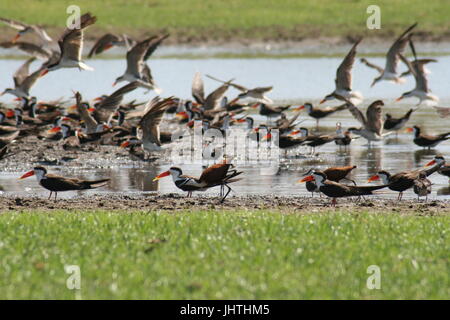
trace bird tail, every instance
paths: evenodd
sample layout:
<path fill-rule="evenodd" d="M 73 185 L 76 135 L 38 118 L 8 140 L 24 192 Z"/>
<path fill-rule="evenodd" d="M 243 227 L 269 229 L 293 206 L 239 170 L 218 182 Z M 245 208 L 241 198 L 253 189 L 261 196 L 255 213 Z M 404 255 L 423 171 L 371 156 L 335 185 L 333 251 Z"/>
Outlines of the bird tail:
<path fill-rule="evenodd" d="M 240 172 L 236 171 L 238 170 L 233 170 L 232 172 L 231 170 L 223 180 L 222 182 L 225 184 L 231 183 L 234 182 L 241 180 L 242 180 L 241 178 L 237 179 L 232 179 L 239 175 L 243 173 L 242 171 Z"/>
<path fill-rule="evenodd" d="M 373 194 L 373 191 L 385 188 L 386 187 L 388 187 L 388 185 L 378 185 L 374 186 L 357 186 L 353 188 L 356 188 L 358 195 L 368 195 Z"/>
<path fill-rule="evenodd" d="M 80 61 L 79 65 L 82 70 L 93 71 L 94 71 L 94 68 L 89 66 L 83 62 Z"/>
<path fill-rule="evenodd" d="M 101 179 L 99 180 L 89 181 L 85 181 L 86 188 L 88 189 L 101 187 L 106 185 L 110 180 L 111 179 Z"/>

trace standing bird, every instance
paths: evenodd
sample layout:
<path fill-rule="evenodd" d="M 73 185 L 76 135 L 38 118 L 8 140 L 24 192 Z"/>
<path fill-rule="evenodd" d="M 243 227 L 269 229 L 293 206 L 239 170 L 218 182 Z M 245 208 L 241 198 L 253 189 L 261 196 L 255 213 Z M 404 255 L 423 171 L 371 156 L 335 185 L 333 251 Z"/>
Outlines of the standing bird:
<path fill-rule="evenodd" d="M 396 131 L 396 133 L 403 128 L 410 118 L 411 115 L 413 111 L 416 111 L 414 109 L 410 109 L 405 115 L 399 118 L 393 118 L 391 114 L 387 113 L 385 115 L 385 119 L 383 128 L 386 130 L 392 131 Z"/>
<path fill-rule="evenodd" d="M 105 186 L 110 179 L 102 179 L 93 181 L 85 180 L 74 178 L 67 178 L 51 174 L 48 174 L 46 169 L 42 166 L 38 166 L 21 176 L 19 179 L 24 179 L 31 176 L 35 175 L 39 184 L 46 189 L 50 191 L 49 200 L 53 192 L 55 192 L 55 200 L 56 200 L 58 192 L 67 191 L 80 190 L 91 189 L 100 187 Z"/>
<path fill-rule="evenodd" d="M 427 167 L 434 165 L 438 165 L 439 168 L 438 168 L 437 172 L 442 175 L 448 177 L 450 182 L 450 165 L 446 165 L 445 162 L 444 156 L 436 155 L 433 160 L 432 160 L 424 166 Z"/>
<path fill-rule="evenodd" d="M 80 18 L 80 28 L 66 28 L 58 41 L 60 52 L 59 58 L 54 62 L 49 64 L 43 71 L 41 75 L 43 75 L 50 71 L 53 71 L 62 68 L 77 68 L 80 70 L 88 70 L 92 72 L 93 68 L 85 64 L 82 60 L 82 52 L 84 40 L 84 29 L 95 23 L 97 18 L 89 13 L 85 13 Z"/>
<path fill-rule="evenodd" d="M 368 142 L 369 147 L 372 141 L 378 141 L 382 140 L 384 136 L 388 135 L 389 133 L 383 134 L 383 126 L 382 109 L 381 107 L 385 104 L 380 100 L 376 100 L 368 107 L 366 112 L 366 116 L 356 107 L 351 103 L 348 104 L 348 109 L 352 114 L 356 120 L 357 120 L 362 124 L 362 128 L 359 129 L 355 128 L 349 128 L 348 131 L 364 137 Z"/>
<path fill-rule="evenodd" d="M 323 193 L 327 196 L 332 198 L 332 206 L 336 206 L 336 198 L 343 197 L 361 196 L 368 195 L 372 195 L 373 191 L 387 187 L 387 185 L 371 186 L 360 186 L 344 185 L 327 179 L 327 176 L 324 172 L 315 170 L 311 175 L 307 176 L 297 182 L 315 181 L 319 191 Z"/>
<path fill-rule="evenodd" d="M 40 38 L 41 42 L 45 45 L 47 45 L 52 42 L 52 39 L 42 27 L 35 25 L 31 25 L 18 21 L 10 19 L 2 18 L 0 16 L 0 21 L 17 30 L 18 30 L 18 32 L 11 42 L 15 42 L 22 36 L 28 33 L 31 33 L 36 35 Z"/>
<path fill-rule="evenodd" d="M 429 151 L 432 147 L 436 146 L 440 143 L 446 140 L 450 139 L 450 132 L 445 133 L 437 135 L 426 135 L 421 133 L 421 129 L 420 127 L 416 125 L 411 128 L 407 128 L 407 132 L 414 132 L 414 137 L 413 142 L 417 145 L 424 148 L 428 148 Z"/>
<path fill-rule="evenodd" d="M 388 189 L 399 192 L 397 200 L 402 200 L 403 192 L 413 187 L 415 182 L 419 177 L 422 172 L 426 178 L 437 171 L 442 167 L 445 162 L 440 160 L 433 161 L 429 163 L 424 167 L 428 167 L 434 165 L 433 167 L 426 169 L 421 168 L 416 170 L 410 171 L 405 171 L 401 172 L 391 175 L 388 171 L 382 170 L 375 175 L 369 178 L 368 182 L 376 181 L 381 179 L 383 184 L 388 185 Z"/>
<path fill-rule="evenodd" d="M 232 190 L 228 185 L 228 184 L 242 180 L 234 178 L 243 173 L 236 170 L 228 170 L 234 166 L 228 163 L 223 162 L 223 163 L 216 164 L 209 167 L 204 170 L 199 178 L 183 175 L 181 169 L 177 167 L 172 167 L 167 171 L 163 172 L 153 179 L 154 182 L 166 176 L 171 175 L 176 186 L 180 189 L 188 192 L 188 197 L 191 197 L 193 191 L 205 191 L 210 188 L 220 186 L 221 188 L 221 194 L 222 198 L 220 202 L 223 202 Z M 228 189 L 227 193 L 223 196 L 223 187 L 229 188 Z"/>
<path fill-rule="evenodd" d="M 339 151 L 343 145 L 346 151 L 347 150 L 347 146 L 350 145 L 353 140 L 358 139 L 352 137 L 350 132 L 348 131 L 343 131 L 342 126 L 340 122 L 339 121 L 336 125 L 336 135 L 334 140 L 336 145 L 339 145 Z"/>
<path fill-rule="evenodd" d="M 355 166 L 345 166 L 343 167 L 330 167 L 323 171 L 327 177 L 328 180 L 335 182 L 339 182 L 342 180 L 346 180 L 350 181 L 355 185 L 356 185 L 355 181 L 348 178 L 347 177 L 350 172 L 357 167 Z M 320 192 L 319 189 L 313 179 L 310 181 L 300 181 L 302 182 L 306 182 L 306 186 L 307 190 L 313 194 L 315 192 Z M 311 169 L 303 176 L 308 176 L 312 174 L 314 170 L 315 169 Z"/>
<path fill-rule="evenodd" d="M 336 88 L 332 93 L 327 95 L 320 103 L 322 104 L 326 101 L 336 99 L 344 101 L 351 101 L 355 105 L 361 103 L 363 99 L 362 95 L 358 92 L 352 90 L 352 74 L 351 74 L 355 59 L 357 46 L 361 41 L 363 39 L 359 39 L 353 46 L 338 68 L 336 75 L 335 84 Z"/>
<path fill-rule="evenodd" d="M 319 120 L 328 116 L 338 111 L 344 110 L 347 109 L 347 103 L 344 104 L 339 106 L 334 107 L 320 108 L 314 108 L 312 104 L 308 102 L 303 105 L 297 108 L 296 108 L 292 110 L 299 110 L 306 109 L 309 116 L 315 119 L 316 119 L 316 127 L 318 130 L 319 126 Z"/>
<path fill-rule="evenodd" d="M 427 176 L 425 172 L 420 172 L 418 177 L 414 182 L 413 190 L 415 194 L 417 194 L 419 201 L 419 197 L 424 196 L 426 197 L 425 201 L 427 201 L 428 195 L 431 193 L 432 189 L 432 185 L 431 181 L 427 178 Z"/>
<path fill-rule="evenodd" d="M 378 82 L 383 80 L 392 81 L 395 83 L 403 83 L 406 81 L 402 77 L 402 75 L 399 76 L 397 70 L 400 56 L 404 51 L 407 44 L 410 39 L 411 35 L 411 31 L 418 25 L 415 23 L 402 33 L 392 45 L 388 51 L 386 55 L 386 63 L 384 69 L 369 62 L 364 58 L 360 60 L 369 67 L 377 70 L 381 74 L 374 79 L 371 86 L 373 87 Z"/>

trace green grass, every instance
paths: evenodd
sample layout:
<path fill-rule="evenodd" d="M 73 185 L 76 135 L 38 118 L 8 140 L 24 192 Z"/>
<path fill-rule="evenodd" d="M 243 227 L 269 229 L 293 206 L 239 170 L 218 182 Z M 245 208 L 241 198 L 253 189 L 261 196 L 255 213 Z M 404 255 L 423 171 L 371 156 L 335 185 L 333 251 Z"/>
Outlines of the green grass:
<path fill-rule="evenodd" d="M 391 36 L 417 20 L 420 24 L 419 28 L 421 32 L 430 33 L 437 36 L 449 34 L 450 21 L 447 16 L 450 11 L 450 0 L 379 0 L 374 2 L 381 7 L 382 30 L 367 30 L 366 25 L 367 14 L 366 9 L 370 5 L 375 3 L 371 0 L 258 0 L 215 0 L 211 1 L 197 0 L 109 0 L 106 6 L 104 1 L 82 0 L 1 0 L 0 11 L 3 16 L 59 28 L 65 25 L 67 5 L 75 4 L 81 7 L 82 12 L 90 11 L 98 16 L 97 31 L 127 32 L 134 35 L 164 30 L 172 33 L 174 37 L 182 38 L 184 41 L 221 38 L 281 39 L 299 39 L 305 37 L 362 35 Z"/>
<path fill-rule="evenodd" d="M 66 280 L 69 275 L 64 272 L 64 265 L 79 265 L 81 269 L 81 290 L 78 295 L 85 299 L 183 299 L 187 298 L 200 299 L 269 299 L 360 298 L 364 299 L 383 298 L 391 299 L 446 298 L 450 297 L 449 268 L 449 240 L 450 216 L 417 216 L 394 213 L 349 213 L 338 211 L 318 213 L 290 213 L 260 211 L 188 212 L 71 212 L 67 211 L 0 213 L 0 298 L 71 299 L 76 297 L 76 292 L 66 289 Z M 381 267 L 381 290 L 366 289 L 367 269 L 371 264 Z"/>

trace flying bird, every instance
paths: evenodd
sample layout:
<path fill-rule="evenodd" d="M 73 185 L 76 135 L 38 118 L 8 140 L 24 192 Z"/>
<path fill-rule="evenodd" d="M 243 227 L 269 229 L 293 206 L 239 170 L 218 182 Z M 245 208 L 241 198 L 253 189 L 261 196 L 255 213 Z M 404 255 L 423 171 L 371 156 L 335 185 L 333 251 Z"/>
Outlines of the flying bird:
<path fill-rule="evenodd" d="M 336 75 L 335 84 L 336 88 L 332 93 L 327 95 L 324 99 L 321 100 L 321 104 L 326 101 L 336 99 L 344 101 L 351 101 L 354 105 L 358 105 L 363 99 L 362 95 L 358 92 L 352 90 L 352 74 L 351 74 L 355 59 L 356 53 L 356 49 L 358 45 L 362 39 L 359 39 L 353 46 L 340 65 L 337 70 Z"/>

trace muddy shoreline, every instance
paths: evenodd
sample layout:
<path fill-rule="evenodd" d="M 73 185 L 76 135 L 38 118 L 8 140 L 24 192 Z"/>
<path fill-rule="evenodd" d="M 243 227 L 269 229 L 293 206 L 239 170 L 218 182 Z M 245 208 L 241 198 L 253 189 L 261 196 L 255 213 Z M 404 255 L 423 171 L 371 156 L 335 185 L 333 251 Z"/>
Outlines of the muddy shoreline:
<path fill-rule="evenodd" d="M 184 194 L 173 193 L 163 194 L 156 193 L 139 195 L 122 193 L 102 194 L 75 197 L 68 199 L 49 200 L 45 197 L 5 195 L 0 197 L 0 213 L 5 213 L 9 211 L 38 211 L 71 210 L 79 211 L 92 210 L 149 211 L 164 211 L 175 212 L 179 211 L 212 210 L 216 211 L 227 210 L 233 211 L 240 210 L 280 210 L 287 213 L 315 213 L 326 212 L 333 209 L 328 198 L 292 196 L 291 197 L 283 196 L 257 195 L 247 196 L 231 195 L 222 204 L 217 196 L 194 195 L 191 199 L 186 198 Z M 402 214 L 421 216 L 450 215 L 450 201 L 425 201 L 405 200 L 397 203 L 395 194 L 391 200 L 369 198 L 365 201 L 356 202 L 355 199 L 339 199 L 335 210 L 349 211 L 353 213 L 364 212 Z"/>

